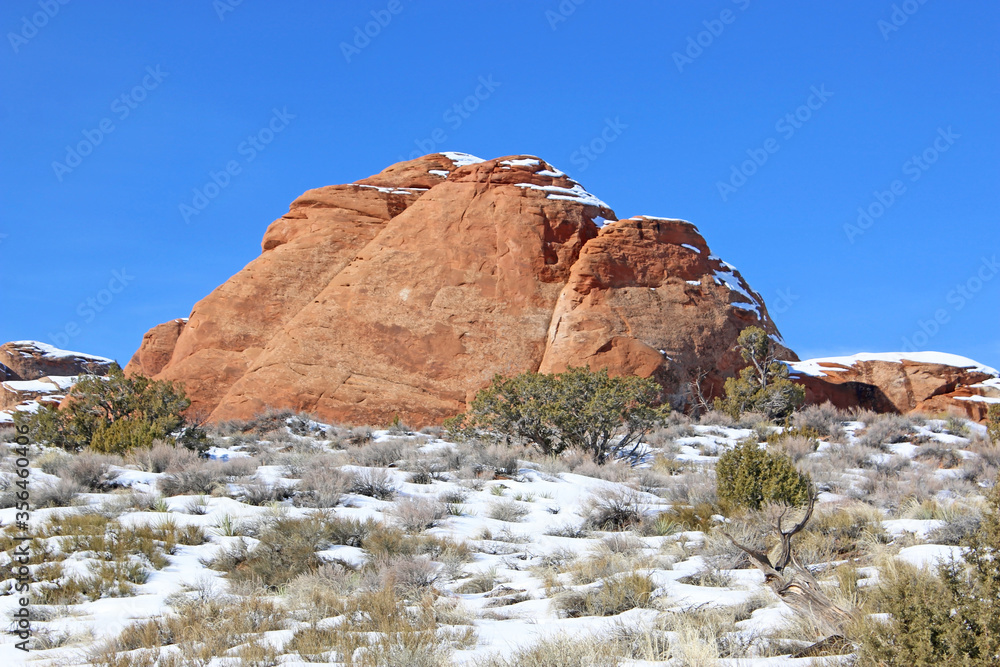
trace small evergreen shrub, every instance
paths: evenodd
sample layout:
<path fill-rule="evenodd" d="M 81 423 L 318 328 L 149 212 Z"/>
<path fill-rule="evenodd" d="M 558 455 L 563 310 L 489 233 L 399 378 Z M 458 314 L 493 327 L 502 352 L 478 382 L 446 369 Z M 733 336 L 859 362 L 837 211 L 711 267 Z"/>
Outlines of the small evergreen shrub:
<path fill-rule="evenodd" d="M 78 451 L 87 447 L 102 453 L 119 454 L 138 448 L 150 448 L 156 439 L 168 440 L 173 432 L 182 432 L 184 442 L 198 448 L 204 439 L 198 429 L 183 429 L 185 421 L 181 413 L 191 405 L 182 389 L 167 381 L 155 381 L 140 375 L 126 377 L 118 364 L 112 364 L 107 377 L 88 376 L 81 379 L 72 389 L 68 405 L 62 409 L 44 406 L 34 413 L 14 412 L 17 426 L 27 426 L 32 441 L 56 445 L 70 451 Z"/>
<path fill-rule="evenodd" d="M 885 623 L 872 623 L 857 629 L 861 645 L 859 666 L 966 665 L 974 667 L 996 665 L 1000 654 L 1000 484 L 991 493 L 990 510 L 983 518 L 979 528 L 966 543 L 968 550 L 963 557 L 969 568 L 960 562 L 940 563 L 936 572 L 920 571 L 904 565 L 897 565 L 895 576 L 890 572 L 877 594 L 878 610 L 891 616 Z"/>
<path fill-rule="evenodd" d="M 1000 446 L 1000 403 L 994 403 L 988 408 L 987 417 L 987 425 L 989 437 L 994 444 Z"/>
<path fill-rule="evenodd" d="M 721 501 L 756 510 L 766 503 L 781 503 L 791 505 L 802 505 L 808 501 L 811 491 L 811 480 L 809 476 L 798 471 L 787 456 L 761 449 L 756 442 L 746 441 L 721 455 L 716 465 L 717 493 Z"/>
<path fill-rule="evenodd" d="M 587 451 L 599 465 L 618 455 L 633 453 L 645 435 L 655 427 L 663 424 L 669 412 L 669 406 L 655 406 L 661 392 L 659 385 L 652 379 L 633 376 L 611 377 L 605 368 L 597 372 L 584 368 L 571 368 L 560 374 L 525 373 L 508 378 L 496 375 L 490 386 L 478 393 L 466 413 L 449 420 L 446 425 L 454 432 L 469 435 L 485 432 L 509 444 L 531 443 L 547 456 L 556 455 L 570 448 Z"/>

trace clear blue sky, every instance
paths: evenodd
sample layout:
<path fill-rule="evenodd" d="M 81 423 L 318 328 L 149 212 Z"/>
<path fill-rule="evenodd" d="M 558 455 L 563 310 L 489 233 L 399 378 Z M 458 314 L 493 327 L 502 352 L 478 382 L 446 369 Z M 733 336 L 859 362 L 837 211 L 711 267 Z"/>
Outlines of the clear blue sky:
<path fill-rule="evenodd" d="M 697 224 L 715 253 L 737 266 L 764 297 L 787 341 L 802 357 L 913 348 L 954 352 L 1000 367 L 1000 242 L 1000 139 L 1000 6 L 995 2 L 897 1 L 857 0 L 823 3 L 714 0 L 710 2 L 412 2 L 198 1 L 6 0 L 0 8 L 0 235 L 3 278 L 0 341 L 32 338 L 127 361 L 151 325 L 189 314 L 192 305 L 256 256 L 264 229 L 305 189 L 361 179 L 412 153 L 459 150 L 486 158 L 523 153 L 539 155 L 576 178 L 623 217 L 638 214 L 685 218 Z M 232 161 L 239 170 L 187 223 L 179 209 Z"/>

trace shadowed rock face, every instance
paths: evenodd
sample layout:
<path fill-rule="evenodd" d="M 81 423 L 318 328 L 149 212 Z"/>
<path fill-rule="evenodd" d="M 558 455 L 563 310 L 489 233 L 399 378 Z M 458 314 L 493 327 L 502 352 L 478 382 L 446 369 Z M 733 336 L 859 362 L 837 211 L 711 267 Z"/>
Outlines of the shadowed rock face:
<path fill-rule="evenodd" d="M 641 217 L 618 221 L 610 208 L 554 167 L 528 155 L 482 161 L 459 154 L 435 154 L 398 164 L 357 183 L 308 190 L 265 232 L 261 255 L 195 306 L 187 324 L 167 323 L 151 330 L 126 370 L 183 382 L 196 411 L 214 420 L 245 418 L 270 406 L 306 410 L 332 421 L 384 424 L 396 416 L 413 425 L 435 423 L 458 412 L 495 373 L 512 374 L 531 370 L 554 371 L 581 365 L 656 378 L 674 398 L 697 368 L 709 371 L 706 386 L 717 388 L 741 363 L 733 348 L 740 329 L 755 323 L 780 339 L 763 303 L 734 269 L 713 256 L 695 226 L 683 221 Z"/>

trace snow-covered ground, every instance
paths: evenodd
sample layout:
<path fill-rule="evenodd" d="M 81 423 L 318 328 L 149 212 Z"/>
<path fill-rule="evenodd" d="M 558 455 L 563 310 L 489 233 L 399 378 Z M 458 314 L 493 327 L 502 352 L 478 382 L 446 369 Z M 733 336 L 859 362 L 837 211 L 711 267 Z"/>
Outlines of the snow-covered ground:
<path fill-rule="evenodd" d="M 152 529 L 153 543 L 122 557 L 143 571 L 133 586 L 71 600 L 49 591 L 50 604 L 33 603 L 35 637 L 43 640 L 28 656 L 15 648 L 16 635 L 0 637 L 0 664 L 78 665 L 181 664 L 193 660 L 190 645 L 161 637 L 144 649 L 119 639 L 117 663 L 94 652 L 138 621 L 181 616 L 209 598 L 225 601 L 263 596 L 285 614 L 277 626 L 234 639 L 227 653 L 195 664 L 330 664 L 300 648 L 308 633 L 350 626 L 364 610 L 323 616 L 302 592 L 328 576 L 330 589 L 347 598 L 363 588 L 398 587 L 401 608 L 417 616 L 432 609 L 440 651 L 436 662 L 389 662 L 377 664 L 483 664 L 493 656 L 512 656 L 544 640 L 603 641 L 626 636 L 644 638 L 619 664 L 793 665 L 848 664 L 850 655 L 795 659 L 789 655 L 817 640 L 764 582 L 764 577 L 718 531 L 722 527 L 748 541 L 766 537 L 765 515 L 714 515 L 714 466 L 720 454 L 746 438 L 762 439 L 779 428 L 678 424 L 650 436 L 642 463 L 598 466 L 577 455 L 551 461 L 519 449 L 517 457 L 481 443 L 452 443 L 433 433 L 374 431 L 369 435 L 300 421 L 295 434 L 285 427 L 258 437 L 217 435 L 207 461 L 182 454 L 157 462 L 149 455 L 102 463 L 101 490 L 79 493 L 69 506 L 32 510 L 28 533 L 42 536 L 47 552 L 31 563 L 33 590 L 69 588 L 112 561 L 113 542 Z M 875 585 L 886 557 L 922 566 L 961 556 L 963 547 L 934 541 L 980 508 L 989 478 L 981 426 L 923 419 L 894 441 L 871 446 L 861 422 L 842 422 L 814 448 L 787 450 L 801 469 L 810 471 L 821 495 L 800 554 L 836 599 L 834 568 L 853 563 L 859 587 Z M 231 573 L 220 566 L 226 553 L 267 548 L 268 529 L 311 517 L 327 522 L 373 520 L 397 529 L 393 539 L 438 545 L 423 551 L 375 552 L 368 542 L 323 537 L 306 572 L 270 587 L 252 586 L 236 573 L 249 565 L 246 557 Z M 30 487 L 35 498 L 83 474 L 58 453 L 32 446 Z M 8 574 L 14 562 L 17 508 L 0 509 L 6 551 L 0 557 Z M 839 515 L 870 522 L 856 544 L 833 546 Z M 169 493 L 203 467 L 221 480 L 211 493 Z M 600 597 L 629 576 L 647 588 L 631 603 Z M 107 539 L 99 548 L 77 534 L 71 517 L 91 517 Z M 0 582 L 0 613 L 8 618 L 18 605 L 14 578 Z M 364 496 L 352 482 L 369 476 L 387 492 Z M 260 643 L 269 657 L 254 662 L 239 650 Z M 332 499 L 321 500 L 323 466 L 331 469 Z M 15 479 L 8 454 L 3 469 L 9 498 Z M 188 530 L 187 538 L 165 538 Z"/>

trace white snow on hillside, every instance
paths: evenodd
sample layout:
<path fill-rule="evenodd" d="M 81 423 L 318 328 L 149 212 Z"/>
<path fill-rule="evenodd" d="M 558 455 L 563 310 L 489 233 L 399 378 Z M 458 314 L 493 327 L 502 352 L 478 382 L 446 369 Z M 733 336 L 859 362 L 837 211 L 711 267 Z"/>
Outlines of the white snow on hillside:
<path fill-rule="evenodd" d="M 80 358 L 105 363 L 112 363 L 112 359 L 85 353 L 61 349 L 42 342 L 30 340 L 23 340 L 21 341 L 13 341 L 7 344 L 20 348 L 33 348 L 42 353 L 41 357 L 52 360 L 71 358 Z M 19 350 L 21 356 L 28 357 L 33 356 L 29 351 Z"/>
<path fill-rule="evenodd" d="M 849 367 L 860 361 L 881 361 L 898 363 L 905 360 L 921 363 L 946 365 L 955 367 L 968 369 L 997 376 L 1000 372 L 993 368 L 986 366 L 966 357 L 948 353 L 927 351 L 919 352 L 859 353 L 854 355 L 826 357 L 817 358 L 790 363 L 791 370 L 813 376 L 822 376 L 832 372 L 839 372 L 845 369 L 828 367 L 822 364 L 834 364 Z"/>
<path fill-rule="evenodd" d="M 120 461 L 108 468 L 111 489 L 80 494 L 80 504 L 32 511 L 33 531 L 52 517 L 86 514 L 114 517 L 123 528 L 171 525 L 204 529 L 207 542 L 177 546 L 161 568 L 146 566 L 149 577 L 129 594 L 66 605 L 37 605 L 36 631 L 63 641 L 31 655 L 37 665 L 88 665 L 87 651 L 139 620 L 174 614 L 178 600 L 243 595 L 225 572 L 211 567 L 213 558 L 243 542 L 253 551 L 263 528 L 278 520 L 311 517 L 317 510 L 301 505 L 294 494 L 318 461 L 339 460 L 338 469 L 348 476 L 381 475 L 396 489 L 395 498 L 380 499 L 351 490 L 322 511 L 329 516 L 404 526 L 407 503 L 448 506 L 430 527 L 410 534 L 466 544 L 471 556 L 467 561 L 445 563 L 443 557 L 413 557 L 414 567 L 430 567 L 428 594 L 460 611 L 463 625 L 441 619 L 439 632 L 471 631 L 473 639 L 455 649 L 448 664 L 471 666 L 492 655 L 509 655 L 546 637 L 563 636 L 582 640 L 652 629 L 665 618 L 681 619 L 711 612 L 738 614 L 724 640 L 743 652 L 710 663 L 732 667 L 798 666 L 848 664 L 851 656 L 832 656 L 817 662 L 789 658 L 789 648 L 762 654 L 768 645 L 803 648 L 813 640 L 786 638 L 797 630 L 795 614 L 769 590 L 760 571 L 739 561 L 716 528 L 737 525 L 718 513 L 698 527 L 682 525 L 674 512 L 697 503 L 720 455 L 743 440 L 780 432 L 781 428 L 680 424 L 647 443 L 641 462 L 603 467 L 536 458 L 513 460 L 512 468 L 481 477 L 474 461 L 503 456 L 503 450 L 483 452 L 484 445 L 460 445 L 432 434 L 377 431 L 357 445 L 320 422 L 300 420 L 297 430 L 281 429 L 255 440 L 242 436 L 219 436 L 207 453 L 212 461 L 193 459 L 186 469 L 225 464 L 238 471 L 212 494 L 158 495 L 173 472 L 153 472 L 148 465 Z M 952 451 L 955 466 L 978 461 L 972 434 L 947 433 L 944 420 L 925 420 L 883 449 L 857 449 L 866 424 L 845 421 L 838 439 L 824 437 L 815 451 L 804 451 L 799 465 L 820 471 L 823 461 L 836 455 L 839 467 L 825 473 L 816 516 L 845 511 L 874 522 L 867 531 L 885 531 L 885 539 L 863 542 L 880 556 L 931 567 L 942 559 L 962 558 L 963 548 L 933 541 L 963 507 L 959 493 L 984 492 L 957 474 L 963 468 L 940 468 L 922 458 L 925 452 Z M 907 504 L 892 513 L 867 504 L 866 475 L 888 465 L 926 470 L 929 499 Z M 566 613 L 560 605 L 599 590 L 621 576 L 646 576 L 653 587 L 645 604 L 606 616 Z M 310 625 L 299 612 L 289 614 L 284 627 L 261 635 L 282 657 L 271 665 L 344 664 L 305 661 L 284 645 Z M 50 560 L 58 558 L 64 575 L 86 575 L 103 563 L 101 553 L 63 551 L 62 537 L 47 538 Z M 332 570 L 373 567 L 372 554 L 358 545 L 331 543 L 316 553 Z M 646 528 L 600 528 L 591 523 L 605 498 L 624 498 Z M 58 484 L 61 478 L 32 466 L 30 480 L 33 495 Z M 0 664 L 18 664 L 23 657 L 14 647 L 15 637 L 0 635 Z M 832 569 L 848 562 L 810 563 L 825 586 L 837 586 Z M 0 581 L 0 614 L 9 614 L 16 606 L 15 596 L 1 593 L 15 580 Z M 878 585 L 878 567 L 858 567 L 859 587 Z M 60 453 L 35 449 L 30 458 L 65 476 L 52 462 Z M 269 502 L 248 500 L 262 489 L 288 489 Z M 339 627 L 348 621 L 341 615 L 312 621 L 319 627 Z M 681 647 L 685 631 L 663 631 L 661 640 Z M 0 510 L 0 526 L 11 526 L 18 511 L 12 506 Z M 625 660 L 622 667 L 680 663 Z M 267 592 L 267 599 L 282 604 L 286 590 Z M 367 460 L 397 447 L 380 466 Z M 0 564 L 9 574 L 10 554 L 0 554 Z M 157 650 L 176 656 L 177 646 L 169 644 Z M 212 667 L 237 663 L 215 658 Z M 0 472 L 9 484 L 13 473 Z"/>

